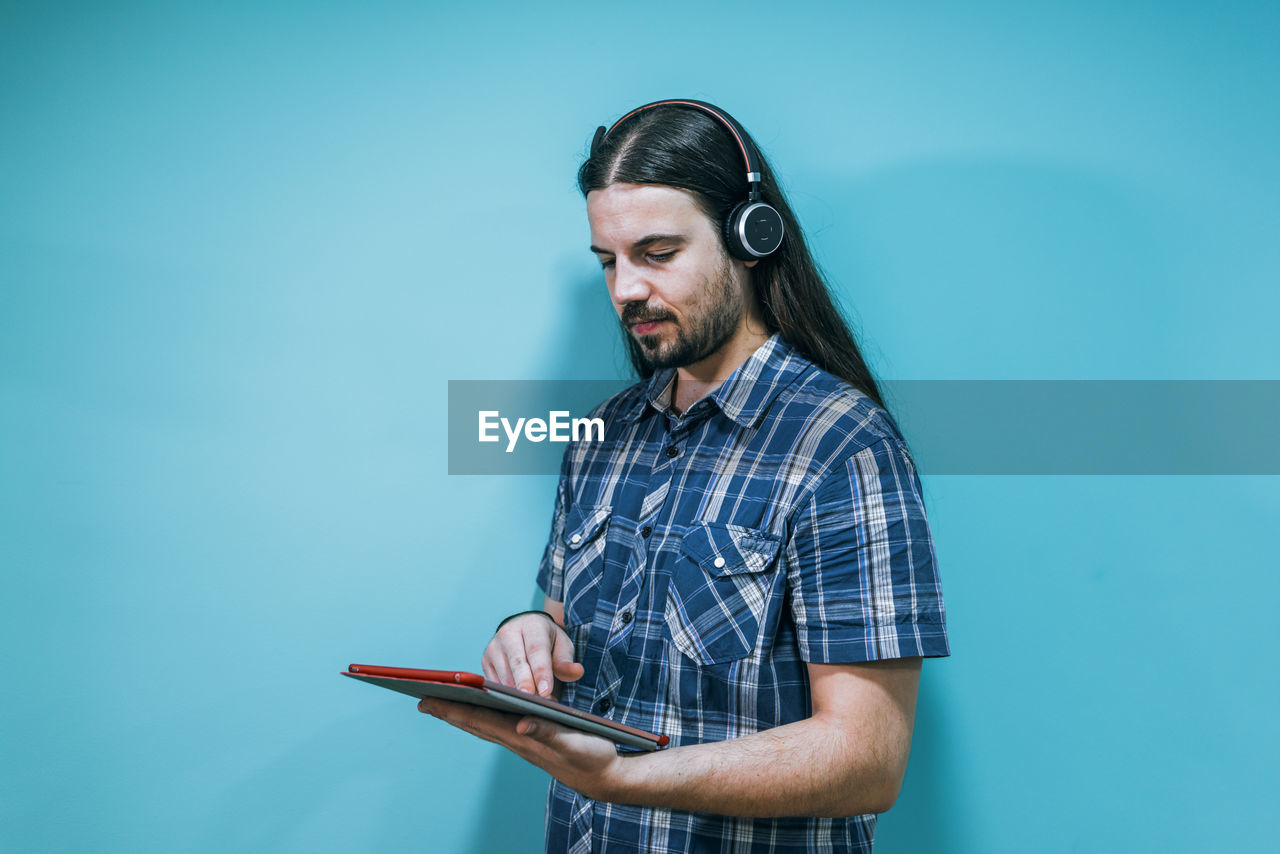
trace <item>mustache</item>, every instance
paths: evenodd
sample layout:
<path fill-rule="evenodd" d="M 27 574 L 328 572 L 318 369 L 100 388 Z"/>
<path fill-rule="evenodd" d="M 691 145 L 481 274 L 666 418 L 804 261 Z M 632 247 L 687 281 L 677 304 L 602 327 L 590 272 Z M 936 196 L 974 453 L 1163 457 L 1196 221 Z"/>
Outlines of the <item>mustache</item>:
<path fill-rule="evenodd" d="M 647 304 L 639 302 L 633 302 L 625 305 L 620 317 L 623 324 L 628 325 L 674 319 L 671 313 L 661 309 L 651 308 Z"/>

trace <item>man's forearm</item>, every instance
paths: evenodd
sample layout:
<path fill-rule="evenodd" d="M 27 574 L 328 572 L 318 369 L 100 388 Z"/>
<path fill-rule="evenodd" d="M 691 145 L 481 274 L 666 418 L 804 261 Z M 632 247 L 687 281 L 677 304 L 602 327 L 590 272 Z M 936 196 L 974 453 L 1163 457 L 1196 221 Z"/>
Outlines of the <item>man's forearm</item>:
<path fill-rule="evenodd" d="M 481 737 L 502 744 L 591 799 L 634 805 L 752 817 L 801 816 L 837 817 L 884 811 L 892 806 L 902 782 L 910 749 L 920 658 L 848 664 L 810 664 L 808 670 L 814 715 L 807 719 L 728 741 L 678 747 L 646 754 L 619 755 L 611 741 L 529 717 L 521 718 L 454 702 L 423 700 L 419 708 Z"/>
<path fill-rule="evenodd" d="M 627 756 L 619 763 L 620 773 L 616 784 L 600 798 L 619 803 L 742 816 L 808 816 L 839 817 L 887 810 L 895 800 L 902 776 L 884 751 L 876 749 L 877 740 L 866 732 L 851 731 L 835 722 L 815 717 L 737 739 Z"/>

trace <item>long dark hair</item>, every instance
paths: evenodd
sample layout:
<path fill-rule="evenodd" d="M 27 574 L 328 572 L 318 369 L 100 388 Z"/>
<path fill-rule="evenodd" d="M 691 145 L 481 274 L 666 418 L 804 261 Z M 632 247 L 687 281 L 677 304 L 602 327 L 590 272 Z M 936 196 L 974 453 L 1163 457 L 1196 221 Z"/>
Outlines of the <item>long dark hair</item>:
<path fill-rule="evenodd" d="M 747 197 L 744 159 L 724 125 L 699 109 L 675 105 L 663 105 L 640 112 L 610 132 L 594 154 L 578 170 L 578 186 L 583 195 L 614 183 L 657 184 L 691 191 L 700 209 L 719 227 L 735 204 Z M 768 331 L 777 333 L 817 366 L 854 386 L 887 410 L 879 388 L 858 347 L 854 335 L 832 299 L 827 282 L 811 254 L 796 219 L 766 159 L 756 145 L 760 163 L 762 200 L 773 206 L 784 220 L 785 238 L 779 250 L 749 270 Z M 653 375 L 632 335 L 623 334 L 629 357 L 637 374 L 643 378 Z"/>

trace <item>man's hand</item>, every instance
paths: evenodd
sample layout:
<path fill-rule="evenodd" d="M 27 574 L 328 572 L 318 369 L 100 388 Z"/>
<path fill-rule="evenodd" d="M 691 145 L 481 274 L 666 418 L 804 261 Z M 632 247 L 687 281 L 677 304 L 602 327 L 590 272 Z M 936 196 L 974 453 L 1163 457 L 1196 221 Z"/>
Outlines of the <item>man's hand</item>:
<path fill-rule="evenodd" d="M 605 738 L 568 729 L 545 719 L 504 713 L 493 710 L 433 698 L 420 701 L 418 709 L 486 740 L 500 744 L 591 798 L 614 792 L 623 766 L 614 744 Z M 546 598 L 543 613 L 526 613 L 503 624 L 485 649 L 481 664 L 485 677 L 505 685 L 545 696 L 559 696 L 559 683 L 579 680 L 584 675 L 583 665 L 573 662 L 573 643 L 563 628 L 563 603 Z"/>
<path fill-rule="evenodd" d="M 529 613 L 516 618 L 503 625 L 488 644 L 482 658 L 482 670 L 485 677 L 505 685 L 546 697 L 558 694 L 557 682 L 575 681 L 583 676 L 584 666 L 573 661 L 573 644 L 561 626 L 548 614 Z"/>
<path fill-rule="evenodd" d="M 523 717 L 474 706 L 432 698 L 420 701 L 418 709 L 479 737 L 503 746 L 590 798 L 608 800 L 621 788 L 625 760 L 619 756 L 613 743 L 602 737 L 572 730 L 541 718 Z"/>

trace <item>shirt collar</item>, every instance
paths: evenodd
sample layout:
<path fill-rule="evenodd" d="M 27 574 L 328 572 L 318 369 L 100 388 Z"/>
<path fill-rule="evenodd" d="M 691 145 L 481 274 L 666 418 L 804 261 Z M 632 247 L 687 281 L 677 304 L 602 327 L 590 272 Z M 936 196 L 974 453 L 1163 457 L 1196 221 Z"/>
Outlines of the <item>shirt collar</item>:
<path fill-rule="evenodd" d="M 707 397 L 731 420 L 743 427 L 754 426 L 780 391 L 792 382 L 809 364 L 779 334 L 775 333 Z M 655 372 L 648 381 L 643 392 L 622 416 L 627 421 L 637 421 L 650 407 L 662 413 L 670 409 L 675 368 Z"/>

